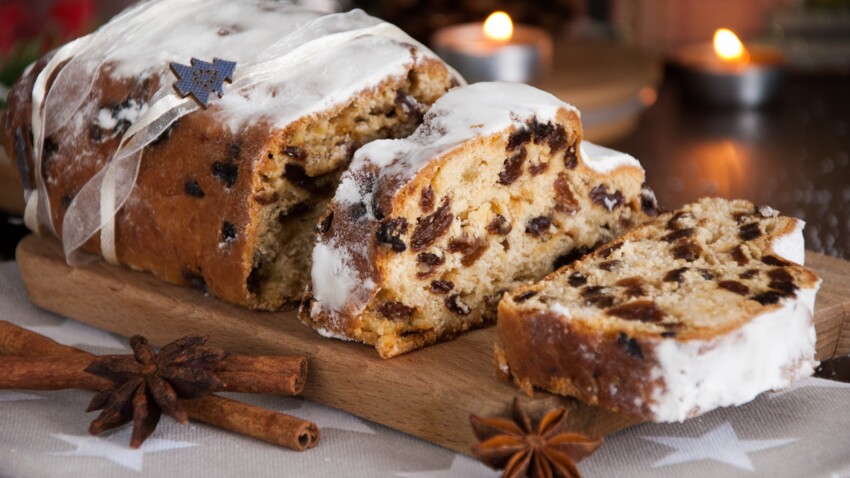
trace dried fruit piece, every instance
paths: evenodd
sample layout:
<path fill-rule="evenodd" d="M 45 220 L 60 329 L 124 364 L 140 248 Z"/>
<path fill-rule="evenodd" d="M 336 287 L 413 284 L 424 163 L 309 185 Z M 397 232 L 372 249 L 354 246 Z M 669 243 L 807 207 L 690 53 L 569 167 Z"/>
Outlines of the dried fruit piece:
<path fill-rule="evenodd" d="M 568 214 L 574 214 L 580 210 L 579 202 L 572 190 L 565 174 L 563 173 L 559 173 L 553 185 L 555 192 L 556 205 L 555 206 L 556 211 Z"/>
<path fill-rule="evenodd" d="M 618 190 L 609 194 L 607 186 L 605 184 L 601 184 L 592 189 L 589 195 L 592 202 L 600 206 L 604 207 L 609 211 L 621 206 L 624 204 L 624 195 Z"/>
<path fill-rule="evenodd" d="M 644 322 L 659 322 L 667 315 L 653 300 L 638 300 L 623 304 L 607 310 L 608 314 L 627 320 L 634 320 Z"/>
<path fill-rule="evenodd" d="M 725 280 L 718 283 L 718 287 L 740 295 L 745 295 L 749 294 L 749 287 L 737 281 L 731 280 Z"/>
<path fill-rule="evenodd" d="M 420 202 L 419 200 L 420 207 L 423 212 L 428 213 L 432 211 L 435 204 L 435 195 L 433 189 L 429 186 L 421 191 Z"/>
<path fill-rule="evenodd" d="M 430 292 L 437 294 L 445 294 L 451 291 L 454 287 L 454 283 L 452 281 L 437 280 L 430 282 Z"/>
<path fill-rule="evenodd" d="M 662 240 L 669 242 L 674 242 L 680 239 L 687 238 L 691 237 L 694 233 L 694 228 L 685 228 L 683 229 L 676 230 L 662 237 Z"/>
<path fill-rule="evenodd" d="M 673 248 L 672 251 L 674 258 L 692 262 L 699 258 L 702 251 L 700 246 L 691 242 L 687 242 L 678 245 Z"/>
<path fill-rule="evenodd" d="M 517 152 L 510 156 L 505 160 L 503 169 L 499 174 L 498 184 L 505 185 L 509 185 L 516 181 L 522 173 L 523 164 L 527 156 L 527 151 L 525 147 L 521 147 Z"/>
<path fill-rule="evenodd" d="M 471 314 L 471 308 L 461 300 L 459 294 L 453 294 L 445 299 L 444 303 L 447 308 L 454 313 L 458 315 L 465 316 Z"/>
<path fill-rule="evenodd" d="M 538 292 L 534 290 L 529 290 L 522 292 L 514 296 L 514 301 L 518 303 L 522 303 L 526 301 L 537 294 Z"/>
<path fill-rule="evenodd" d="M 227 188 L 231 188 L 235 185 L 238 178 L 238 165 L 234 163 L 214 162 L 211 167 L 213 176 L 224 183 Z"/>
<path fill-rule="evenodd" d="M 407 218 L 400 217 L 399 218 L 389 219 L 382 222 L 376 234 L 379 244 L 388 244 L 394 252 L 403 252 L 407 248 L 401 236 L 407 232 L 408 226 Z"/>
<path fill-rule="evenodd" d="M 204 192 L 197 181 L 193 179 L 187 179 L 184 183 L 184 192 L 192 197 L 201 198 L 206 197 Z"/>
<path fill-rule="evenodd" d="M 450 209 L 450 202 L 449 198 L 445 198 L 441 206 L 432 214 L 419 219 L 410 240 L 412 251 L 420 251 L 432 244 L 449 229 L 454 217 Z"/>
<path fill-rule="evenodd" d="M 527 224 L 525 232 L 534 236 L 540 236 L 544 234 L 549 232 L 552 224 L 552 215 L 546 216 L 540 216 L 530 219 Z"/>
<path fill-rule="evenodd" d="M 665 275 L 663 279 L 664 282 L 676 282 L 681 283 L 683 279 L 683 275 L 688 269 L 688 267 L 683 267 L 668 271 Z"/>
<path fill-rule="evenodd" d="M 762 231 L 761 231 L 758 223 L 749 223 L 740 227 L 739 232 L 739 237 L 743 240 L 748 241 L 756 238 L 762 236 Z"/>
<path fill-rule="evenodd" d="M 490 247 L 486 240 L 481 238 L 471 239 L 467 237 L 462 238 L 454 238 L 449 241 L 448 246 L 449 252 L 463 254 L 460 261 L 463 266 L 467 267 L 475 263 L 484 253 Z"/>
<path fill-rule="evenodd" d="M 575 271 L 568 276 L 568 283 L 573 287 L 579 287 L 584 285 L 587 283 L 587 279 L 585 275 L 578 271 Z"/>
<path fill-rule="evenodd" d="M 410 307 L 401 302 L 395 301 L 383 302 L 379 308 L 379 313 L 384 317 L 391 320 L 407 320 L 411 318 L 415 310 L 413 307 Z"/>
<path fill-rule="evenodd" d="M 487 225 L 486 229 L 488 233 L 496 235 L 501 235 L 503 236 L 509 234 L 512 229 L 512 226 L 504 216 L 498 213 L 491 222 Z"/>

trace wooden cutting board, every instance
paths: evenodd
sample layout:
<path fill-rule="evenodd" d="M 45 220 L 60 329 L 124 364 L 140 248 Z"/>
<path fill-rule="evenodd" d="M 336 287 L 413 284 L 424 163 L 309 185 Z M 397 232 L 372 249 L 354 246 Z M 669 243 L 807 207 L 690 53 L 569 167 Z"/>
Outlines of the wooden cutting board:
<path fill-rule="evenodd" d="M 208 334 L 214 343 L 235 352 L 254 354 L 298 353 L 308 356 L 310 369 L 304 397 L 466 454 L 474 440 L 468 420 L 470 412 L 485 416 L 506 415 L 514 397 L 520 395 L 513 385 L 496 379 L 492 358 L 495 328 L 474 331 L 455 340 L 389 360 L 380 359 L 373 347 L 323 338 L 296 319 L 294 312 L 255 312 L 207 297 L 192 289 L 167 284 L 146 273 L 135 272 L 100 261 L 76 269 L 66 265 L 58 241 L 31 235 L 18 244 L 17 258 L 30 298 L 37 306 L 125 336 L 142 333 L 158 346 L 181 336 L 196 333 Z M 818 359 L 823 360 L 850 353 L 850 263 L 810 252 L 806 263 L 825 281 L 817 300 Z M 575 400 L 538 392 L 533 399 L 522 396 L 522 400 L 534 417 L 553 406 L 564 405 L 570 410 L 568 428 L 593 436 L 606 435 L 638 423 L 634 419 L 580 403 Z"/>

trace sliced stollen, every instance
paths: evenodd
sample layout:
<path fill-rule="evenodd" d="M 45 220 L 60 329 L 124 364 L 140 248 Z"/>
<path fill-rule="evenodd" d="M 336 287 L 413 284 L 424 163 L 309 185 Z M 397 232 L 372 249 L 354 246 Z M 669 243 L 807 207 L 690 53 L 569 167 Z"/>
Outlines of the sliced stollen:
<path fill-rule="evenodd" d="M 497 359 L 501 373 L 512 375 L 515 382 L 529 394 L 534 386 L 653 421 L 681 421 L 719 407 L 746 403 L 764 391 L 782 388 L 815 371 L 814 301 L 821 280 L 801 265 L 804 257 L 803 221 L 781 216 L 774 210 L 742 200 L 704 199 L 659 217 L 538 282 L 505 295 L 499 305 Z"/>
<path fill-rule="evenodd" d="M 493 323 L 500 294 L 524 281 L 540 278 L 556 267 L 658 214 L 652 193 L 642 189 L 644 171 L 633 157 L 581 142 L 581 127 L 578 110 L 549 94 L 526 85 L 507 83 L 481 83 L 452 90 L 435 103 L 416 132 L 406 139 L 373 142 L 358 151 L 319 227 L 319 240 L 313 252 L 312 284 L 301 310 L 301 318 L 324 335 L 374 344 L 384 359 L 452 337 L 471 328 Z"/>

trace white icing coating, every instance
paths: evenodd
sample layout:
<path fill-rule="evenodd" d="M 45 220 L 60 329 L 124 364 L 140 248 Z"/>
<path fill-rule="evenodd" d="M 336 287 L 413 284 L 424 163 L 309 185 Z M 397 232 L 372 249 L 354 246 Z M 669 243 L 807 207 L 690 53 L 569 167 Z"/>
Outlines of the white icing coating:
<path fill-rule="evenodd" d="M 343 14 L 326 15 L 272 0 L 149 0 L 127 10 L 95 32 L 59 49 L 39 76 L 33 91 L 33 126 L 38 153 L 44 137 L 64 127 L 78 128 L 71 135 L 83 135 L 88 125 L 78 119 L 87 106 L 84 102 L 102 70 L 114 78 L 159 78 L 159 89 L 148 104 L 138 105 L 138 112 L 126 111 L 124 117 L 97 112 L 96 121 L 108 131 L 122 120 L 131 123 L 107 169 L 116 169 L 114 182 L 104 182 L 105 171 L 98 172 L 80 191 L 66 213 L 61 236 L 68 256 L 100 229 L 112 228 L 114 214 L 124 204 L 134 185 L 143 148 L 180 117 L 200 108 L 190 99 L 177 97 L 171 86 L 176 79 L 168 67 L 170 62 L 188 64 L 192 57 L 209 61 L 216 57 L 237 63 L 232 84 L 225 85 L 225 96 L 212 99 L 212 113 L 235 132 L 260 121 L 281 129 L 302 117 L 345 102 L 359 91 L 375 86 L 385 78 L 404 74 L 408 68 L 426 58 L 437 59 L 434 54 L 396 27 L 357 10 Z M 38 210 L 39 220 L 52 226 L 47 205 L 27 206 Z M 46 79 L 68 58 L 48 93 L 45 87 Z M 29 200 L 35 205 L 44 194 L 42 184 Z M 115 196 L 106 210 L 97 203 L 105 196 Z M 103 250 L 112 250 L 114 245 L 101 241 Z M 40 157 L 37 152 L 35 170 L 39 170 Z"/>
<path fill-rule="evenodd" d="M 765 391 L 783 388 L 801 378 L 811 375 L 818 364 L 814 357 L 816 337 L 813 319 L 814 303 L 819 284 L 814 289 L 799 290 L 797 298 L 784 299 L 778 309 L 757 316 L 735 331 L 712 340 L 678 341 L 672 338 L 661 340 L 654 353 L 659 365 L 654 371 L 653 379 L 660 378 L 662 383 L 653 396 L 652 412 L 656 421 L 680 421 L 719 407 L 743 404 Z"/>
<path fill-rule="evenodd" d="M 787 260 L 804 265 L 805 254 L 803 230 L 805 226 L 805 222 L 796 218 L 796 222 L 794 230 L 789 233 L 776 238 L 771 245 L 773 252 Z"/>
<path fill-rule="evenodd" d="M 638 160 L 628 154 L 620 152 L 591 143 L 587 141 L 583 141 L 580 146 L 580 151 L 584 164 L 596 171 L 602 173 L 609 173 L 618 167 L 627 166 L 642 168 Z M 607 208 L 611 211 L 611 206 Z"/>

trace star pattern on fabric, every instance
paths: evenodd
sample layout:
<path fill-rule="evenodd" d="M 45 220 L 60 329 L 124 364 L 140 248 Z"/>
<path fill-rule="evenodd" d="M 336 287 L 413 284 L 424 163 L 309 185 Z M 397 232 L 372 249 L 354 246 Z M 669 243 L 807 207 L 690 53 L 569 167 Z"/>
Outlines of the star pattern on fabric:
<path fill-rule="evenodd" d="M 142 472 L 144 455 L 149 453 L 194 447 L 200 445 L 195 443 L 153 438 L 148 439 L 140 448 L 134 449 L 127 446 L 131 429 L 106 437 L 79 435 L 54 434 L 50 435 L 76 447 L 74 450 L 50 453 L 59 456 L 93 457 L 105 459 L 123 467 L 138 472 Z"/>
<path fill-rule="evenodd" d="M 64 345 L 77 346 L 84 346 L 98 348 L 128 350 L 126 343 L 116 338 L 113 334 L 70 319 L 65 319 L 58 325 L 24 326 L 29 330 L 48 337 Z"/>
<path fill-rule="evenodd" d="M 13 391 L 4 390 L 0 390 L 0 403 L 3 402 L 26 401 L 27 400 L 41 400 L 45 398 L 40 396 L 24 393 Z"/>
<path fill-rule="evenodd" d="M 173 85 L 181 97 L 191 96 L 201 106 L 205 108 L 208 103 L 210 93 L 216 93 L 220 98 L 224 92 L 224 81 L 232 82 L 236 64 L 235 62 L 226 61 L 214 58 L 212 63 L 194 58 L 190 58 L 191 66 L 174 62 L 170 62 L 170 67 L 178 79 Z"/>
<path fill-rule="evenodd" d="M 495 478 L 500 476 L 500 472 L 489 468 L 478 461 L 462 455 L 455 455 L 450 468 L 449 469 L 399 473 L 394 474 L 394 476 L 404 478 L 445 478 L 466 477 L 475 478 L 479 477 L 484 478 Z"/>
<path fill-rule="evenodd" d="M 810 388 L 827 388 L 846 389 L 850 390 L 850 383 L 847 383 L 831 380 L 813 377 L 795 381 L 790 387 L 768 394 L 769 398 L 775 398 L 801 389 Z"/>
<path fill-rule="evenodd" d="M 641 436 L 642 438 L 676 450 L 652 465 L 655 468 L 669 465 L 687 463 L 702 460 L 713 460 L 749 471 L 754 471 L 754 466 L 747 453 L 771 449 L 791 443 L 798 440 L 793 438 L 772 440 L 740 440 L 730 422 L 725 423 L 699 437 Z"/>

